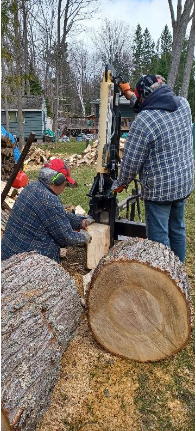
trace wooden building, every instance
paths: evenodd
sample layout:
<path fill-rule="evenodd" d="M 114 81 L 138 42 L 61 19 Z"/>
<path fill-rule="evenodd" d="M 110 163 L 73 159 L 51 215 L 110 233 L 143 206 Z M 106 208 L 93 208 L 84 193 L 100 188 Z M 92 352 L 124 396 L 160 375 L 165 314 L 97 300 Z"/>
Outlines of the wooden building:
<path fill-rule="evenodd" d="M 35 134 L 37 139 L 42 139 L 44 129 L 46 129 L 47 113 L 45 101 L 42 96 L 23 96 L 22 99 L 23 123 L 24 127 L 24 137 L 27 138 L 32 130 Z M 8 102 L 9 129 L 10 132 L 18 138 L 18 124 L 17 119 L 18 111 L 17 100 L 12 98 L 12 101 Z M 2 99 L 1 108 L 1 123 L 6 129 L 6 117 L 5 104 Z"/>
<path fill-rule="evenodd" d="M 59 126 L 63 134 L 70 136 L 76 136 L 81 133 L 88 134 L 95 134 L 98 132 L 99 112 L 99 108 L 100 98 L 91 102 L 91 115 L 85 117 L 71 116 L 73 117 L 61 118 L 59 121 Z M 120 99 L 121 124 L 121 133 L 128 132 L 131 124 L 135 117 L 135 113 L 129 102 L 123 95 Z"/>
<path fill-rule="evenodd" d="M 134 119 L 136 114 L 130 104 L 130 101 L 128 100 L 123 96 L 121 97 L 120 98 L 120 103 L 121 123 L 121 133 L 126 132 L 128 132 L 129 129 L 131 124 Z M 92 113 L 98 120 L 99 114 L 99 106 L 100 100 L 98 99 L 92 102 L 91 103 L 92 109 Z"/>

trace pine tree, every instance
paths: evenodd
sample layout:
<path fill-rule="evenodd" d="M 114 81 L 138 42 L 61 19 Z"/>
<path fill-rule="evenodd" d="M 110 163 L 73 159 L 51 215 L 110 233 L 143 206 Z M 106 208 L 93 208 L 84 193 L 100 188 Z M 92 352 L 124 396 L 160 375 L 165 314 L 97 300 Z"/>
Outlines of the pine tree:
<path fill-rule="evenodd" d="M 167 79 L 168 74 L 170 67 L 171 62 L 172 42 L 172 36 L 167 24 L 161 34 L 160 41 L 160 58 L 157 72 L 163 76 Z"/>
<path fill-rule="evenodd" d="M 143 38 L 142 29 L 140 25 L 141 24 L 138 24 L 136 29 L 133 41 L 132 50 L 133 48 L 133 65 L 132 82 L 134 86 L 140 76 L 143 72 Z"/>
<path fill-rule="evenodd" d="M 147 74 L 153 72 L 152 69 L 152 63 L 155 53 L 155 44 L 151 37 L 149 30 L 146 28 L 143 34 L 143 73 Z"/>
<path fill-rule="evenodd" d="M 42 95 L 43 93 L 43 92 L 39 78 L 36 72 L 35 71 L 32 63 L 30 63 L 29 66 L 29 72 L 28 79 L 30 87 L 30 94 L 33 95 Z"/>

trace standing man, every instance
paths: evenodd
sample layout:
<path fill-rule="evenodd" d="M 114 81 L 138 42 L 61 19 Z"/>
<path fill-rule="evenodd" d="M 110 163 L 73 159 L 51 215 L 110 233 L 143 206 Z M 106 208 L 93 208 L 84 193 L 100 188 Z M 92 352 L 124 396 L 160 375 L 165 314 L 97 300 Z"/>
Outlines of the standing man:
<path fill-rule="evenodd" d="M 84 229 L 95 220 L 89 217 L 85 218 L 65 211 L 63 206 L 59 199 L 59 195 L 64 191 L 67 183 L 71 177 L 66 178 L 66 168 L 62 174 L 62 167 L 60 167 L 60 172 L 51 168 L 43 167 L 39 173 L 38 180 L 31 183 L 23 189 L 16 201 L 11 212 L 2 241 L 2 260 L 7 259 L 13 255 L 24 252 L 34 251 L 57 261 L 60 262 L 60 248 L 68 246 L 83 246 L 91 241 L 91 237 L 87 231 L 77 232 L 81 229 Z"/>
<path fill-rule="evenodd" d="M 185 259 L 186 239 L 184 217 L 185 202 L 193 188 L 193 177 L 194 173 L 192 143 L 192 123 L 190 106 L 185 98 L 175 95 L 170 87 L 166 85 L 164 78 L 159 75 L 143 75 L 136 84 L 135 94 L 137 98 L 135 105 L 138 114 L 132 124 L 129 133 L 125 147 L 125 152 L 122 160 L 119 177 L 113 184 L 112 188 L 114 192 L 121 192 L 138 173 L 142 185 L 145 210 L 147 235 L 148 239 L 160 242 L 170 247 L 183 263 Z M 125 96 L 128 99 L 133 96 L 133 92 L 126 87 Z"/>

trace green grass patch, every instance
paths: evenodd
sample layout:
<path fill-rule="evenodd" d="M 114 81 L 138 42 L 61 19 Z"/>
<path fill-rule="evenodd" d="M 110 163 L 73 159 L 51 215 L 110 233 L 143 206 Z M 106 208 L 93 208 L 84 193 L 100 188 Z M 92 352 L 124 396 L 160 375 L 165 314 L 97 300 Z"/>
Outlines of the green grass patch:
<path fill-rule="evenodd" d="M 59 154 L 63 155 L 80 154 L 83 152 L 86 147 L 86 142 L 82 141 L 83 142 L 78 142 L 75 140 L 68 142 L 61 142 L 46 144 L 41 145 L 41 149 L 45 150 L 49 150 L 51 154 L 57 155 Z"/>

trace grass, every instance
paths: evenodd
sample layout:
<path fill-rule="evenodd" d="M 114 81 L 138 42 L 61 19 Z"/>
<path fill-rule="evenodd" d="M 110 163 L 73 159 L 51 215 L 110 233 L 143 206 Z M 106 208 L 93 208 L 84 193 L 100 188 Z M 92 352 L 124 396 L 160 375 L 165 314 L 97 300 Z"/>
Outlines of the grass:
<path fill-rule="evenodd" d="M 191 338 L 188 344 L 183 350 L 173 357 L 160 362 L 145 364 L 124 361 L 124 371 L 121 369 L 126 382 L 133 371 L 137 384 L 137 388 L 134 394 L 133 400 L 134 408 L 140 424 L 134 431 L 194 431 L 194 355 L 193 351 L 194 343 L 193 330 Z M 95 167 L 82 166 L 79 168 L 73 168 L 71 173 L 78 183 L 78 187 L 73 189 L 67 187 L 61 197 L 63 204 L 81 205 L 88 212 L 89 199 L 87 195 L 91 187 L 95 173 Z M 187 248 L 186 269 L 191 285 L 190 297 L 191 311 L 193 316 L 194 292 L 194 214 L 195 204 L 194 193 L 187 199 L 186 212 L 187 240 Z M 102 369 L 100 362 L 97 363 L 97 367 L 91 369 L 88 375 L 92 385 L 95 380 L 95 394 L 102 384 L 101 378 L 110 390 L 116 385 L 109 384 L 106 378 L 112 378 L 115 366 L 123 366 L 119 359 L 111 365 L 108 371 L 106 366 Z M 75 151 L 75 145 L 71 147 L 72 143 L 61 144 L 66 155 L 72 149 Z M 88 406 L 93 420 L 97 417 L 93 409 L 94 401 Z M 121 408 L 126 414 L 126 403 L 122 393 Z M 37 177 L 37 171 L 27 171 L 31 179 Z M 70 423 L 66 423 L 68 430 L 79 430 L 81 425 L 72 428 Z M 119 198 L 123 199 L 128 195 L 124 191 Z M 83 150 L 82 143 L 77 143 L 78 149 Z M 115 431 L 112 427 L 109 431 Z"/>
<path fill-rule="evenodd" d="M 82 141 L 83 142 L 78 142 L 75 140 L 71 140 L 70 142 L 66 142 L 66 143 L 61 142 L 46 144 L 41 145 L 41 148 L 44 150 L 48 150 L 53 154 L 59 154 L 63 155 L 63 154 L 67 155 L 74 154 L 81 154 L 84 150 L 86 147 L 86 142 Z"/>

